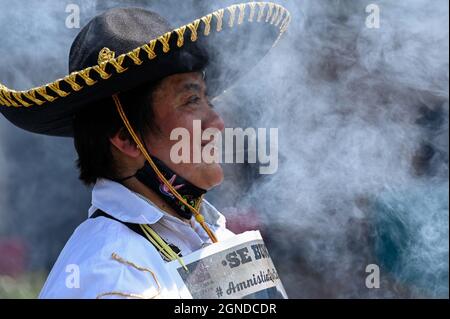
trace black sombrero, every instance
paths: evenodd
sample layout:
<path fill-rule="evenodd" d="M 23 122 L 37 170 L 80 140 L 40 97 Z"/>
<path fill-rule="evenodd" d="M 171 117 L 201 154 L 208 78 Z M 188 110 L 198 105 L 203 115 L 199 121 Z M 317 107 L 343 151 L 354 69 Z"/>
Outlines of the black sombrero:
<path fill-rule="evenodd" d="M 201 70 L 205 72 L 210 95 L 216 96 L 253 67 L 276 43 L 287 28 L 291 20 L 289 12 L 282 6 L 269 2 L 251 2 L 235 5 L 216 11 L 179 28 L 174 29 L 161 17 L 157 13 L 135 8 L 112 9 L 94 18 L 80 31 L 73 44 L 70 52 L 69 63 L 70 74 L 63 78 L 42 86 L 25 91 L 15 91 L 0 84 L 0 111 L 7 119 L 20 128 L 36 133 L 58 136 L 72 136 L 72 122 L 74 114 L 81 108 L 95 101 L 132 88 L 145 81 L 157 80 L 173 74 Z"/>

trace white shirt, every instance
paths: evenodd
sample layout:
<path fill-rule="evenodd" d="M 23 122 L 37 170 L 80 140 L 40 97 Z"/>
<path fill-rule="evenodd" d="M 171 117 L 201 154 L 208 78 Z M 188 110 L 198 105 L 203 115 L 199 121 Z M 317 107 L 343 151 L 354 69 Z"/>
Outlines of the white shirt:
<path fill-rule="evenodd" d="M 128 297 L 143 298 L 180 298 L 178 288 L 165 268 L 165 262 L 157 250 L 147 239 L 131 230 L 126 225 L 106 217 L 89 218 L 78 226 L 60 254 L 38 298 L 124 298 Z M 149 201 L 120 184 L 106 179 L 99 179 L 92 190 L 92 205 L 89 211 L 89 217 L 98 209 L 119 220 L 125 222 L 150 225 L 167 243 L 176 245 L 184 256 L 211 243 L 209 237 L 200 225 L 193 218 L 187 223 L 162 211 Z M 201 209 L 207 223 L 220 241 L 235 235 L 226 229 L 224 216 L 217 211 L 211 204 L 204 200 Z"/>

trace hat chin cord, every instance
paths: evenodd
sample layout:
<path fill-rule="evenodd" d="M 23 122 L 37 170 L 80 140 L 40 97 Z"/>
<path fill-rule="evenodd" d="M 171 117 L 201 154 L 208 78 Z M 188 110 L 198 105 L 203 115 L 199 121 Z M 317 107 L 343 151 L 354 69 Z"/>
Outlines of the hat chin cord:
<path fill-rule="evenodd" d="M 211 240 L 214 244 L 218 241 L 214 233 L 208 226 L 205 221 L 204 217 L 199 211 L 202 199 L 198 201 L 195 207 L 187 203 L 187 201 L 183 198 L 166 178 L 165 178 L 151 158 L 143 144 L 137 135 L 129 122 L 121 104 L 118 94 L 111 95 L 112 96 L 117 110 L 127 130 L 133 139 L 139 149 L 158 177 L 165 185 L 170 192 L 174 196 L 192 212 L 195 217 L 196 221 L 200 224 Z"/>

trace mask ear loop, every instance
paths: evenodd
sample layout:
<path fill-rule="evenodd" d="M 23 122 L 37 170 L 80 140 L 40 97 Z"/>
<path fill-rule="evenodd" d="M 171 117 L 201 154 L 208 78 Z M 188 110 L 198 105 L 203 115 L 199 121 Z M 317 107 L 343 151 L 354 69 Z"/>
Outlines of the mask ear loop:
<path fill-rule="evenodd" d="M 212 242 L 215 243 L 218 241 L 215 235 L 205 222 L 204 216 L 199 213 L 200 205 L 203 199 L 203 195 L 194 207 L 187 203 L 187 202 L 177 191 L 169 182 L 159 170 L 156 165 L 151 158 L 146 149 L 136 134 L 134 130 L 129 122 L 127 117 L 123 110 L 118 94 L 114 94 L 112 97 L 116 106 L 116 108 L 125 126 L 139 149 L 144 156 L 147 161 L 155 172 L 160 180 L 164 183 L 171 193 L 183 204 L 190 209 L 194 216 L 196 220 L 202 227 L 208 235 Z"/>

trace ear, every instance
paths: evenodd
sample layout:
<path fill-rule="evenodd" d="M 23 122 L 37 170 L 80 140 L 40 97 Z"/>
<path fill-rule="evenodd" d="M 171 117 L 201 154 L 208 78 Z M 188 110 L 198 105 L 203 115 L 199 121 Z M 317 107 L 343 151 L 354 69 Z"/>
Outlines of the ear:
<path fill-rule="evenodd" d="M 141 152 L 137 146 L 131 138 L 123 128 L 121 128 L 114 136 L 110 138 L 110 142 L 120 151 L 126 155 L 130 157 L 135 158 L 139 157 L 141 154 Z"/>

